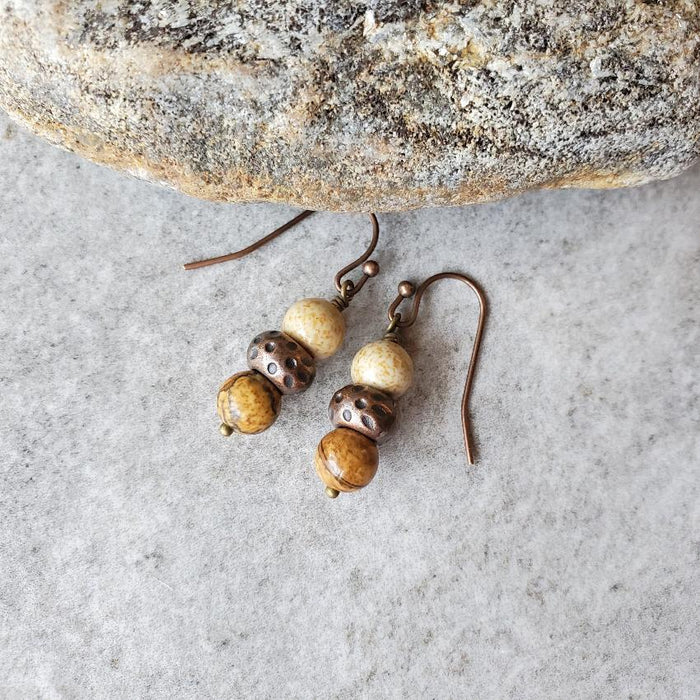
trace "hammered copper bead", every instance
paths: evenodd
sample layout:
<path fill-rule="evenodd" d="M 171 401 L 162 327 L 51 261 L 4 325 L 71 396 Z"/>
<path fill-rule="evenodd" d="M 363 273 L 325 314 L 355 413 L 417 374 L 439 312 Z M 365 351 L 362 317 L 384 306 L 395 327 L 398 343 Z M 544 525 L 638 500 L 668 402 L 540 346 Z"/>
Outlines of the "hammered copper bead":
<path fill-rule="evenodd" d="M 386 441 L 395 420 L 395 402 L 389 395 L 366 385 L 351 384 L 344 387 L 335 393 L 329 404 L 329 417 L 333 426 L 350 428 L 381 444 Z"/>
<path fill-rule="evenodd" d="M 326 493 L 332 496 L 335 491 L 349 492 L 357 490 L 367 485 L 375 475 L 378 467 L 379 457 L 376 443 L 365 436 L 353 430 L 345 428 L 336 428 L 322 439 L 317 448 L 315 456 L 315 465 L 317 473 L 326 486 Z"/>
<path fill-rule="evenodd" d="M 260 373 L 272 382 L 283 394 L 296 394 L 304 391 L 312 384 L 316 371 L 314 357 L 295 340 L 288 335 L 279 331 L 267 331 L 255 337 L 249 346 L 247 354 L 248 364 L 250 368 Z"/>
<path fill-rule="evenodd" d="M 249 434 L 259 433 L 270 427 L 275 421 L 280 412 L 281 395 L 278 389 L 267 379 L 256 371 L 244 371 L 231 376 L 221 387 L 217 399 L 217 410 L 223 425 L 238 433 Z M 221 432 L 226 435 L 231 433 L 224 427 Z"/>

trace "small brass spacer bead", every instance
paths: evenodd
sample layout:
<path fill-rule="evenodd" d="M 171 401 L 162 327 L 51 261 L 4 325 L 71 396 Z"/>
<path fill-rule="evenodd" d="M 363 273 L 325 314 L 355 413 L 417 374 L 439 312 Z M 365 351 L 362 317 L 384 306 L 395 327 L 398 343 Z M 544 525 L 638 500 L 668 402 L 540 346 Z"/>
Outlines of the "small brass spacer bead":
<path fill-rule="evenodd" d="M 338 497 L 339 493 L 339 491 L 335 489 L 330 487 L 326 487 L 325 489 L 325 493 L 329 498 L 334 499 Z"/>
<path fill-rule="evenodd" d="M 219 432 L 225 437 L 228 437 L 232 435 L 233 431 L 233 429 L 228 425 L 222 422 L 219 428 Z"/>

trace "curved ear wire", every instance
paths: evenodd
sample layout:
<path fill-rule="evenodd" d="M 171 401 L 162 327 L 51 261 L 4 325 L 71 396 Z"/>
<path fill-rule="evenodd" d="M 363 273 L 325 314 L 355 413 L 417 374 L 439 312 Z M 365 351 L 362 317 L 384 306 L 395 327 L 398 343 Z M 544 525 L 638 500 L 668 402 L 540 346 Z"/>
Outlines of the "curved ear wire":
<path fill-rule="evenodd" d="M 455 279 L 469 286 L 476 295 L 479 302 L 479 316 L 467 372 L 461 404 L 461 415 L 463 434 L 467 458 L 470 465 L 474 465 L 473 450 L 470 436 L 469 423 L 469 403 L 477 360 L 481 344 L 486 317 L 486 300 L 483 293 L 474 281 L 464 275 L 453 272 L 444 272 L 432 276 L 427 279 L 416 289 L 410 282 L 404 281 L 399 284 L 399 294 L 389 307 L 388 316 L 390 323 L 388 331 L 391 332 L 398 328 L 408 327 L 414 324 L 418 314 L 422 297 L 430 285 L 442 279 Z M 396 311 L 403 300 L 411 297 L 415 293 L 412 306 L 408 315 L 405 319 Z"/>
<path fill-rule="evenodd" d="M 375 214 L 370 212 L 369 216 L 372 223 L 372 237 L 369 245 L 361 256 L 340 270 L 334 278 L 335 285 L 342 298 L 347 301 L 359 291 L 368 279 L 377 275 L 379 271 L 379 267 L 377 263 L 368 259 L 374 251 L 378 242 L 379 234 L 379 224 Z M 316 212 L 310 210 L 306 210 L 254 243 L 238 251 L 220 256 L 198 261 L 190 262 L 183 266 L 185 270 L 192 270 L 242 258 L 256 251 Z M 355 283 L 349 280 L 343 281 L 343 277 L 362 264 L 363 266 L 363 276 Z"/>
<path fill-rule="evenodd" d="M 202 260 L 187 263 L 183 266 L 185 270 L 192 270 L 242 258 L 254 252 L 273 240 L 305 219 L 316 212 L 312 210 L 306 210 L 262 238 L 250 245 L 238 251 L 224 255 Z"/>
<path fill-rule="evenodd" d="M 372 260 L 363 265 L 363 275 L 357 283 L 352 283 L 351 281 L 343 282 L 343 277 L 350 272 L 367 261 L 375 249 L 378 242 L 379 234 L 379 224 L 376 216 L 373 212 L 369 214 L 372 224 L 372 238 L 368 247 L 361 256 L 340 270 L 336 275 L 334 281 L 337 290 L 343 294 L 345 288 L 350 290 L 351 296 L 358 292 L 369 278 L 377 275 L 379 271 L 377 263 L 372 264 Z"/>

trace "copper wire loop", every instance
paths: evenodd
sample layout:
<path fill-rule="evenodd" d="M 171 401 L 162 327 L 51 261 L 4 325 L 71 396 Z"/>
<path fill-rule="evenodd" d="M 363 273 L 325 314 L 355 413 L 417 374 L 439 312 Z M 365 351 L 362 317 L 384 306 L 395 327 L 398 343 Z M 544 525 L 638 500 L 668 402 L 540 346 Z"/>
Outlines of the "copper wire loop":
<path fill-rule="evenodd" d="M 367 262 L 374 251 L 378 242 L 379 234 L 379 224 L 375 214 L 370 212 L 369 216 L 372 223 L 372 237 L 368 247 L 361 256 L 337 272 L 334 278 L 334 283 L 342 302 L 343 308 L 346 308 L 351 299 L 360 291 L 368 279 L 378 272 L 378 265 L 374 265 L 374 274 L 368 274 L 365 270 L 357 282 L 343 279 L 348 273 Z M 184 265 L 185 270 L 197 269 L 233 260 L 240 259 L 256 251 L 316 212 L 310 210 L 306 210 L 262 238 L 241 250 L 224 255 L 198 261 L 190 262 Z"/>
<path fill-rule="evenodd" d="M 390 323 L 386 333 L 394 332 L 398 329 L 412 326 L 416 320 L 423 295 L 430 285 L 442 279 L 454 279 L 463 283 L 470 287 L 477 297 L 479 304 L 479 316 L 467 372 L 461 403 L 461 420 L 467 458 L 470 465 L 474 464 L 473 448 L 470 435 L 469 404 L 475 371 L 483 334 L 486 317 L 486 300 L 483 293 L 474 281 L 460 273 L 450 272 L 443 272 L 432 276 L 427 279 L 416 289 L 409 314 L 403 318 L 397 310 L 402 301 L 408 297 L 400 293 L 388 308 L 388 316 Z M 405 283 L 400 283 L 399 288 Z"/>

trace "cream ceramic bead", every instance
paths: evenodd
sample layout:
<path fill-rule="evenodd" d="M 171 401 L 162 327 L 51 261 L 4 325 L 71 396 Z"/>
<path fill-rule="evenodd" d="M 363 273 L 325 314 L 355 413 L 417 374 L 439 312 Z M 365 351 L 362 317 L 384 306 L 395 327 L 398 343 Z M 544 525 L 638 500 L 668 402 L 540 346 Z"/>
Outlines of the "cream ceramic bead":
<path fill-rule="evenodd" d="M 407 351 L 399 344 L 390 340 L 380 340 L 366 345 L 360 349 L 353 359 L 351 370 L 352 381 L 356 384 L 365 384 L 387 393 L 395 398 L 405 393 L 411 385 L 413 380 L 413 362 Z"/>
<path fill-rule="evenodd" d="M 290 336 L 302 345 L 318 359 L 330 357 L 340 348 L 343 342 L 345 333 L 345 321 L 341 312 L 334 304 L 327 300 L 319 298 L 307 298 L 295 302 L 288 310 L 285 315 L 282 326 L 283 332 Z"/>

